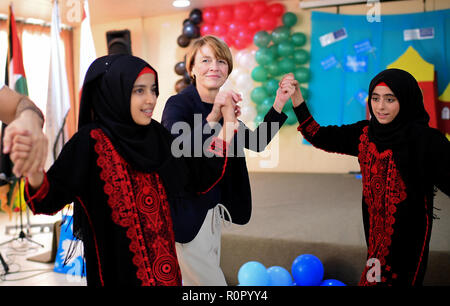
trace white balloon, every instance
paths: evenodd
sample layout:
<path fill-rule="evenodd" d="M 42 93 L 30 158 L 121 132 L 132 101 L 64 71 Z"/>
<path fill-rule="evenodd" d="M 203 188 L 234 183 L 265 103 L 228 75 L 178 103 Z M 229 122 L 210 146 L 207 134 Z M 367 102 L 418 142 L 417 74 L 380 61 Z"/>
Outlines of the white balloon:
<path fill-rule="evenodd" d="M 221 91 L 226 90 L 233 90 L 235 86 L 232 81 L 231 81 L 229 77 L 221 87 L 220 89 Z"/>
<path fill-rule="evenodd" d="M 228 79 L 231 79 L 232 82 L 235 82 L 237 77 L 242 74 L 246 72 L 245 71 L 239 67 L 235 67 L 229 76 Z"/>
<path fill-rule="evenodd" d="M 246 52 L 241 55 L 239 59 L 239 65 L 247 70 L 251 71 L 253 68 L 257 66 L 254 56 L 251 51 L 247 51 L 246 49 Z"/>
<path fill-rule="evenodd" d="M 236 79 L 235 77 L 235 82 L 238 89 L 238 90 L 242 90 L 249 91 L 246 89 L 250 88 L 250 91 L 253 84 L 253 81 L 250 74 L 246 73 L 242 73 L 244 74 L 237 75 Z"/>
<path fill-rule="evenodd" d="M 256 108 L 255 107 L 250 105 L 246 105 L 246 106 L 241 107 L 241 116 L 238 118 L 242 121 L 247 124 L 247 123 L 252 122 L 255 118 L 257 114 Z"/>

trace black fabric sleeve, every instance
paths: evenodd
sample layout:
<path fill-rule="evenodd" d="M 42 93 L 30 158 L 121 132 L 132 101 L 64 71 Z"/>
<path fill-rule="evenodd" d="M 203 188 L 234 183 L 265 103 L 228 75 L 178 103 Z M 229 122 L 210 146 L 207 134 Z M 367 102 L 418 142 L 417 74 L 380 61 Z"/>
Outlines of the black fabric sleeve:
<path fill-rule="evenodd" d="M 217 137 L 220 125 L 211 126 L 201 114 L 194 114 L 190 103 L 181 95 L 170 97 L 165 106 L 161 122 L 164 127 L 172 134 L 173 139 L 171 149 L 175 158 L 183 158 L 189 170 L 190 190 L 199 193 L 206 193 L 219 183 L 222 178 L 225 171 L 227 158 L 227 151 L 229 144 Z"/>
<path fill-rule="evenodd" d="M 360 142 L 360 136 L 364 127 L 368 125 L 368 121 L 364 120 L 353 124 L 338 126 L 333 125 L 329 126 L 320 126 L 311 115 L 305 102 L 294 108 L 294 111 L 297 117 L 299 123 L 298 130 L 302 133 L 303 137 L 315 147 L 331 153 L 337 153 L 354 156 L 358 156 L 358 146 Z"/>
<path fill-rule="evenodd" d="M 448 196 L 450 196 L 450 143 L 448 139 L 441 133 L 436 130 L 435 129 L 430 137 L 430 142 L 429 149 L 431 154 L 428 159 L 431 164 L 433 171 L 433 177 L 434 185 L 438 188 L 444 193 Z"/>
<path fill-rule="evenodd" d="M 169 98 L 164 109 L 161 124 L 171 133 L 174 138 L 172 146 L 173 154 L 177 157 L 181 156 L 190 157 L 199 157 L 204 156 L 204 152 L 209 146 L 205 143 L 213 136 L 217 135 L 220 130 L 220 125 L 210 125 L 206 119 L 200 114 L 195 114 L 192 108 L 192 104 L 185 98 L 181 95 L 177 95 Z"/>
<path fill-rule="evenodd" d="M 80 195 L 85 185 L 88 181 L 89 162 L 88 161 L 90 155 L 88 151 L 90 147 L 90 138 L 88 130 L 83 130 L 73 135 L 71 139 L 65 144 L 60 154 L 54 163 L 45 175 L 44 182 L 39 189 L 33 192 L 28 183 L 25 186 L 25 199 L 34 214 L 42 214 L 53 215 L 75 200 L 75 197 Z"/>

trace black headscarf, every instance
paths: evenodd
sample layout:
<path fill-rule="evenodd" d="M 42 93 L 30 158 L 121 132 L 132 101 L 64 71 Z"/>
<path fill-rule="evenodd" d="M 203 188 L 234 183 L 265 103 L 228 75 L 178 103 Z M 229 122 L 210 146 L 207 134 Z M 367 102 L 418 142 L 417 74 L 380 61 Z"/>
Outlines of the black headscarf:
<path fill-rule="evenodd" d="M 138 75 L 144 67 L 150 67 L 155 73 L 156 92 L 158 96 L 158 81 L 156 71 L 142 59 L 132 56 L 123 54 L 100 57 L 92 63 L 86 75 L 81 97 L 78 129 L 91 122 L 96 122 L 110 139 L 115 148 L 126 161 L 135 168 L 143 172 L 153 172 L 170 156 L 170 143 L 168 143 L 166 134 L 161 134 L 156 121 L 152 120 L 148 126 L 137 125 L 132 118 L 130 108 L 130 102 L 133 85 Z"/>
<path fill-rule="evenodd" d="M 429 116 L 425 109 L 421 90 L 415 78 L 409 73 L 403 70 L 397 69 L 388 69 L 381 72 L 373 78 L 370 84 L 369 89 L 368 105 L 371 116 L 368 129 L 369 140 L 375 144 L 379 153 L 390 148 L 393 152 L 394 161 L 399 170 L 402 177 L 406 184 L 410 192 L 417 187 L 423 186 L 423 180 L 425 176 L 425 135 L 428 128 Z M 392 122 L 385 124 L 378 123 L 371 106 L 371 98 L 374 88 L 383 81 L 392 91 L 398 100 L 400 105 L 399 112 Z"/>

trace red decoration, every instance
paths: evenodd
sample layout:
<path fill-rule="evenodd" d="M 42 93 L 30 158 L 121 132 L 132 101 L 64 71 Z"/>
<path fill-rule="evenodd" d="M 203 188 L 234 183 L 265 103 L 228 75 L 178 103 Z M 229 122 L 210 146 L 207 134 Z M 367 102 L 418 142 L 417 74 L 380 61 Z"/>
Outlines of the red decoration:
<path fill-rule="evenodd" d="M 210 35 L 214 35 L 224 40 L 229 47 L 233 47 L 239 50 L 244 49 L 253 43 L 253 37 L 255 33 L 262 30 L 271 31 L 281 24 L 281 17 L 285 11 L 284 5 L 277 3 L 268 5 L 265 1 L 243 2 L 232 5 L 223 5 L 215 7 L 208 7 L 202 10 L 203 18 L 203 23 L 200 28 L 200 32 L 201 36 Z"/>

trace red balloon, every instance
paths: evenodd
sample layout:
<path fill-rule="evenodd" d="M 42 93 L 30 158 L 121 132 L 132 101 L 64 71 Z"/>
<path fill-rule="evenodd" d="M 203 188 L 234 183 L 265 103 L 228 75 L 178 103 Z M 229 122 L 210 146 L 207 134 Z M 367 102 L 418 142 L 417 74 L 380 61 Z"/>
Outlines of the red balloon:
<path fill-rule="evenodd" d="M 251 8 L 249 4 L 244 2 L 243 3 L 239 3 L 234 6 L 234 20 L 241 21 L 247 21 L 251 13 Z"/>
<path fill-rule="evenodd" d="M 228 34 L 233 37 L 237 35 L 239 31 L 241 31 L 246 28 L 246 24 L 243 22 L 235 21 L 233 21 L 228 24 Z"/>
<path fill-rule="evenodd" d="M 265 13 L 267 14 L 262 15 L 259 20 L 260 28 L 261 26 L 262 30 L 266 30 L 267 31 L 272 30 L 276 27 L 277 23 L 277 17 L 274 15 L 270 13 Z"/>
<path fill-rule="evenodd" d="M 218 10 L 217 21 L 222 22 L 230 22 L 233 18 L 233 10 L 232 6 L 229 5 L 225 5 L 218 8 Z"/>
<path fill-rule="evenodd" d="M 200 28 L 200 32 L 201 36 L 204 36 L 213 34 L 214 28 L 215 27 L 211 24 L 203 24 Z"/>
<path fill-rule="evenodd" d="M 216 22 L 217 16 L 217 11 L 215 8 L 209 7 L 210 8 L 205 8 L 202 12 L 202 14 L 203 22 L 213 24 Z"/>
<path fill-rule="evenodd" d="M 267 10 L 267 4 L 263 1 L 257 1 L 252 3 L 252 9 L 251 7 L 252 13 L 251 19 L 259 19 Z"/>
<path fill-rule="evenodd" d="M 270 5 L 269 6 L 268 8 L 271 13 L 277 17 L 280 17 L 284 14 L 285 10 L 285 6 L 279 3 L 275 3 Z"/>
<path fill-rule="evenodd" d="M 213 32 L 215 36 L 219 36 L 220 37 L 226 35 L 228 28 L 225 24 L 221 23 L 217 23 L 213 28 Z"/>
<path fill-rule="evenodd" d="M 245 49 L 248 45 L 249 44 L 245 41 L 240 39 L 235 39 L 234 42 L 233 46 L 238 50 L 240 50 Z"/>
<path fill-rule="evenodd" d="M 255 33 L 261 30 L 261 25 L 260 27 L 259 19 L 253 19 L 255 20 L 250 20 L 248 23 L 248 30 Z"/>
<path fill-rule="evenodd" d="M 239 31 L 236 37 L 236 38 L 244 43 L 250 43 L 248 42 L 252 41 L 252 37 L 247 29 Z"/>
<path fill-rule="evenodd" d="M 223 37 L 220 38 L 229 46 L 227 47 L 230 47 L 234 46 L 234 40 L 231 35 L 227 34 L 229 35 L 227 35 Z"/>

